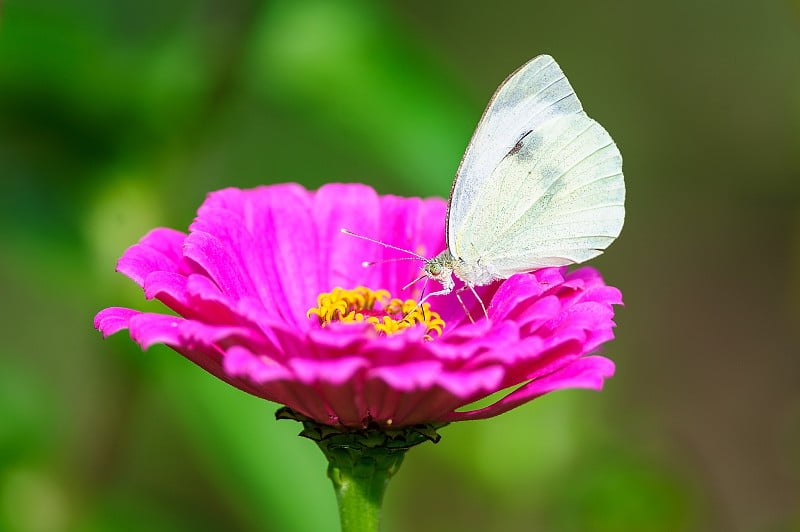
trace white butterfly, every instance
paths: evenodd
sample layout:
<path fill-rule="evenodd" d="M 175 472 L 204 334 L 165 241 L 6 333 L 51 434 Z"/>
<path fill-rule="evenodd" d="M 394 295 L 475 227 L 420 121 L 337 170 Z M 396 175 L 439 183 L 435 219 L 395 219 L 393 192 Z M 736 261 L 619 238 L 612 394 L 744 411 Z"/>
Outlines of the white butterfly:
<path fill-rule="evenodd" d="M 488 318 L 486 308 L 473 288 L 542 268 L 580 263 L 597 256 L 617 238 L 623 226 L 625 192 L 620 151 L 604 128 L 587 116 L 562 70 L 549 55 L 540 55 L 523 65 L 503 82 L 492 97 L 465 152 L 453 183 L 447 213 L 447 249 L 433 258 L 425 260 L 424 276 L 442 283 L 442 289 L 425 295 L 419 305 L 431 296 L 449 294 L 454 288 L 453 274 L 465 284 L 456 293 L 468 288 L 473 291 Z"/>
<path fill-rule="evenodd" d="M 531 60 L 510 75 L 499 87 L 488 104 L 459 166 L 451 192 L 447 214 L 447 249 L 425 263 L 424 274 L 441 283 L 443 288 L 426 296 L 449 294 L 454 288 L 453 273 L 470 289 L 515 275 L 547 267 L 581 263 L 598 255 L 616 239 L 623 227 L 625 191 L 620 151 L 604 128 L 587 116 L 564 74 L 552 57 L 541 55 Z"/>

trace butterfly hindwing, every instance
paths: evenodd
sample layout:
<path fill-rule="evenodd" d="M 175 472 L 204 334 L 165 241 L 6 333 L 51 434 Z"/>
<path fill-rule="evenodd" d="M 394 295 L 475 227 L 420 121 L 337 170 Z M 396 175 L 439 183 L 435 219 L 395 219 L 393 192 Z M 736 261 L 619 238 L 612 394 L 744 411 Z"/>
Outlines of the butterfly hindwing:
<path fill-rule="evenodd" d="M 540 55 L 519 68 L 502 83 L 491 99 L 475 131 L 459 167 L 453 186 L 448 207 L 448 243 L 452 239 L 455 229 L 462 225 L 467 210 L 486 181 L 490 179 L 494 170 L 506 156 L 528 133 L 557 116 L 583 113 L 581 104 L 559 66 L 550 56 Z"/>

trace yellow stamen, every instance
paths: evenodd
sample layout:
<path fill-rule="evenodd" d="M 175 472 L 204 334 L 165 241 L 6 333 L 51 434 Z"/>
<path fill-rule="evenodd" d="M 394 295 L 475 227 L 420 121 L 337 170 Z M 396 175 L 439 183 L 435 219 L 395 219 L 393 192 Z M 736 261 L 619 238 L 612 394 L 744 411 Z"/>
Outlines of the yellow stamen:
<path fill-rule="evenodd" d="M 331 322 L 369 322 L 379 333 L 390 335 L 419 324 L 426 326 L 425 339 L 432 340 L 432 333 L 441 334 L 445 324 L 438 313 L 430 310 L 430 304 L 426 303 L 420 306 L 413 299 L 403 300 L 396 298 L 390 298 L 390 293 L 385 290 L 374 291 L 364 286 L 351 290 L 336 288 L 331 292 L 319 294 L 316 307 L 310 309 L 307 314 L 309 318 L 316 315 L 322 327 Z"/>

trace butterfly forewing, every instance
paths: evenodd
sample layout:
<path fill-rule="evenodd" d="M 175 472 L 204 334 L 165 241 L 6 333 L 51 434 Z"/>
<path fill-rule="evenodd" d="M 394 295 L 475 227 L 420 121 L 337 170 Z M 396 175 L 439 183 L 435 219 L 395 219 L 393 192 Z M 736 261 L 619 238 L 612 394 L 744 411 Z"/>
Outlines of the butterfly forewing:
<path fill-rule="evenodd" d="M 448 243 L 451 253 L 468 263 L 480 263 L 488 268 L 496 278 L 506 278 L 515 273 L 585 261 L 601 253 L 620 233 L 624 218 L 625 192 L 619 151 L 608 133 L 596 122 L 586 116 L 563 74 L 550 57 L 540 56 L 522 67 L 501 86 L 487 109 L 463 160 L 451 198 L 448 222 Z"/>
<path fill-rule="evenodd" d="M 582 113 L 582 107 L 572 88 L 557 63 L 549 55 L 541 55 L 531 60 L 511 74 L 499 87 L 490 101 L 475 131 L 459 167 L 453 187 L 448 208 L 448 242 L 452 242 L 454 230 L 464 221 L 465 212 L 474 201 L 482 185 L 490 179 L 494 170 L 505 156 L 513 149 L 526 133 L 556 116 Z"/>

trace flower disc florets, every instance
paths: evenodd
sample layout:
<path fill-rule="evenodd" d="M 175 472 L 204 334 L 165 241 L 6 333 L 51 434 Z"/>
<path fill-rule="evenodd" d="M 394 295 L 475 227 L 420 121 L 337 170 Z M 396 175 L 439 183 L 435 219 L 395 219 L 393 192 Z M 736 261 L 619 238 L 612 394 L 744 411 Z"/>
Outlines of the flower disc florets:
<path fill-rule="evenodd" d="M 95 318 L 95 326 L 107 335 L 128 327 L 132 338 L 145 348 L 157 342 L 166 344 L 217 377 L 249 393 L 287 406 L 300 414 L 333 427 L 402 427 L 424 423 L 439 423 L 495 416 L 550 391 L 570 387 L 598 389 L 615 368 L 609 359 L 589 354 L 613 337 L 613 304 L 622 304 L 619 290 L 605 285 L 595 269 L 548 268 L 477 289 L 489 316 L 471 323 L 454 294 L 433 297 L 421 308 L 415 308 L 422 288 L 402 293 L 402 287 L 421 274 L 417 261 L 403 260 L 363 268 L 362 262 L 397 258 L 398 252 L 341 233 L 341 227 L 432 258 L 444 248 L 445 201 L 380 195 L 363 185 L 328 185 L 313 193 L 297 185 L 279 185 L 249 190 L 227 189 L 210 194 L 187 233 L 156 228 L 124 253 L 116 268 L 142 286 L 146 297 L 159 299 L 176 314 L 145 313 L 120 307 L 105 308 Z M 510 393 L 486 408 L 464 412 L 464 406 L 506 388 Z M 484 316 L 479 302 L 464 298 L 471 316 Z"/>
<path fill-rule="evenodd" d="M 429 302 L 419 306 L 417 301 L 412 299 L 403 300 L 391 297 L 387 290 L 374 291 L 364 286 L 351 290 L 335 288 L 332 292 L 320 294 L 317 299 L 317 306 L 308 311 L 308 317 L 317 316 L 319 324 L 323 326 L 332 322 L 341 322 L 345 323 L 364 322 L 372 324 L 377 332 L 387 335 L 393 334 L 417 325 L 424 325 L 426 332 L 425 339 L 432 340 L 431 334 L 441 335 L 444 322 L 436 312 L 431 311 Z"/>

